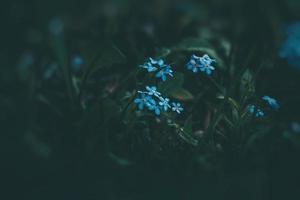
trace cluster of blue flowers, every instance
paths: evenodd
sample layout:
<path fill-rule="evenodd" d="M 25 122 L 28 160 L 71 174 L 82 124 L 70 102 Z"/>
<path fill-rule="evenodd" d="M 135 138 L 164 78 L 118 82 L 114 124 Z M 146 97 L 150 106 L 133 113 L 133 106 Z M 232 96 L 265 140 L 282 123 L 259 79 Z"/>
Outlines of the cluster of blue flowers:
<path fill-rule="evenodd" d="M 174 102 L 173 101 L 170 105 L 170 100 L 167 98 L 162 97 L 160 92 L 158 92 L 155 86 L 146 86 L 146 91 L 138 91 L 139 95 L 139 97 L 134 100 L 134 103 L 137 104 L 138 108 L 142 111 L 145 107 L 146 108 L 151 111 L 153 111 L 156 115 L 160 115 L 161 111 L 168 111 L 169 109 L 180 114 L 183 110 L 180 103 Z"/>
<path fill-rule="evenodd" d="M 146 69 L 149 72 L 156 72 L 156 74 L 155 76 L 162 79 L 162 81 L 166 81 L 167 77 L 168 76 L 173 77 L 173 71 L 170 65 L 163 63 L 165 62 L 161 59 L 157 60 L 150 58 L 148 59 L 150 60 L 139 67 Z"/>
<path fill-rule="evenodd" d="M 180 103 L 176 103 L 174 102 L 170 104 L 169 102 L 170 100 L 161 96 L 161 94 L 157 91 L 155 86 L 147 86 L 145 91 L 138 91 L 139 95 L 133 102 L 137 105 L 140 110 L 146 108 L 151 111 L 154 111 L 155 115 L 160 115 L 161 111 L 166 111 L 169 109 L 180 114 L 183 110 L 183 109 Z M 155 78 L 159 78 L 163 81 L 167 81 L 167 77 L 173 77 L 173 71 L 170 65 L 166 64 L 161 58 L 156 60 L 150 57 L 148 61 L 138 67 L 145 69 L 150 73 L 155 73 Z M 190 60 L 186 65 L 188 69 L 193 71 L 195 73 L 199 71 L 208 74 L 206 75 L 211 75 L 215 68 L 212 64 L 217 61 L 213 60 L 206 54 L 201 57 L 195 56 L 197 55 L 192 55 Z"/>
<path fill-rule="evenodd" d="M 287 60 L 290 66 L 300 69 L 300 22 L 296 22 L 288 26 L 285 32 L 285 39 L 283 42 L 279 52 L 279 56 L 282 58 L 288 59 Z"/>
<path fill-rule="evenodd" d="M 264 116 L 264 112 L 260 109 L 255 107 L 254 105 L 250 105 L 248 108 L 248 109 L 250 113 L 255 115 L 255 117 L 263 117 Z"/>
<path fill-rule="evenodd" d="M 262 99 L 267 105 L 270 109 L 277 110 L 279 109 L 279 105 L 276 99 L 272 98 L 268 96 L 263 96 Z M 263 117 L 265 114 L 261 109 L 256 107 L 257 106 L 251 105 L 249 105 L 248 108 L 248 110 L 250 113 L 255 115 L 255 117 Z"/>
<path fill-rule="evenodd" d="M 215 60 L 210 58 L 207 54 L 203 55 L 205 56 L 199 57 L 195 55 L 192 55 L 189 61 L 186 65 L 187 69 L 191 70 L 192 72 L 197 73 L 198 71 L 206 73 L 207 75 L 211 75 L 215 68 L 215 67 L 211 65 L 216 62 Z"/>

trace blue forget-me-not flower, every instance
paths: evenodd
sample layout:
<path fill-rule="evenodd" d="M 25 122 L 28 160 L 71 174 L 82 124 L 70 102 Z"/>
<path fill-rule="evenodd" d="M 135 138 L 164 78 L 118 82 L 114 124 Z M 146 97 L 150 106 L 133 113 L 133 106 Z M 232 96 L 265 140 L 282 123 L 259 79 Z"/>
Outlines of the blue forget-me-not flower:
<path fill-rule="evenodd" d="M 248 110 L 250 113 L 255 115 L 255 117 L 263 117 L 264 116 L 264 112 L 260 109 L 255 107 L 254 105 L 250 105 L 248 108 Z"/>
<path fill-rule="evenodd" d="M 166 81 L 168 75 L 172 77 L 173 77 L 173 73 L 172 75 L 173 72 L 170 66 L 169 65 L 165 65 L 156 75 L 157 78 L 160 78 L 164 81 Z"/>
<path fill-rule="evenodd" d="M 200 57 L 200 71 L 204 72 L 208 75 L 212 74 L 212 71 L 216 69 L 212 66 L 212 63 L 216 62 L 215 60 L 210 58 L 206 53 L 203 57 Z"/>
<path fill-rule="evenodd" d="M 161 111 L 166 111 L 170 108 L 178 113 L 179 113 L 184 110 L 183 109 L 180 104 L 181 103 L 172 103 L 173 106 L 172 107 L 169 103 L 170 100 L 167 98 L 162 97 L 160 92 L 157 91 L 155 86 L 146 86 L 146 91 L 138 91 L 139 95 L 134 101 L 134 102 L 140 110 L 143 110 L 145 107 L 149 109 L 147 110 L 154 111 L 154 112 L 156 115 L 160 115 Z"/>
<path fill-rule="evenodd" d="M 199 61 L 200 57 L 195 56 L 197 55 L 192 55 L 189 61 L 186 65 L 187 69 L 188 69 L 194 72 L 195 73 L 197 73 L 199 69 Z"/>
<path fill-rule="evenodd" d="M 148 72 L 154 72 L 158 70 L 159 68 L 163 67 L 164 63 L 164 61 L 160 59 L 159 60 L 155 60 L 150 57 L 148 62 L 147 62 L 142 65 L 139 66 L 142 68 L 147 69 Z"/>
<path fill-rule="evenodd" d="M 144 93 L 141 93 L 138 99 L 137 97 L 134 101 L 135 105 L 136 103 L 138 107 L 140 110 L 143 110 L 145 106 L 148 106 L 148 102 L 151 101 L 152 97 Z"/>
<path fill-rule="evenodd" d="M 148 109 L 151 111 L 154 111 L 156 115 L 160 115 L 160 111 L 161 113 L 160 108 L 161 107 L 159 107 L 154 99 L 150 98 L 146 104 Z"/>
<path fill-rule="evenodd" d="M 83 64 L 84 62 L 83 58 L 79 55 L 76 55 L 72 56 L 71 62 L 71 66 L 74 71 L 78 72 Z"/>
<path fill-rule="evenodd" d="M 147 94 L 157 96 L 155 97 L 160 97 L 161 95 L 161 93 L 156 90 L 158 89 L 154 86 L 146 86 Z"/>
<path fill-rule="evenodd" d="M 271 108 L 276 110 L 279 109 L 279 105 L 276 99 L 272 98 L 268 96 L 263 96 L 262 99 L 267 102 L 267 103 Z"/>
<path fill-rule="evenodd" d="M 164 81 L 166 81 L 168 75 L 169 76 L 173 77 L 173 71 L 170 65 L 165 64 L 163 60 L 161 59 L 156 60 L 150 57 L 148 62 L 144 63 L 145 64 L 138 66 L 145 69 L 150 73 L 152 72 L 156 72 L 156 76 L 157 78 L 161 78 Z"/>
<path fill-rule="evenodd" d="M 160 100 L 159 105 L 162 107 L 164 111 L 165 111 L 169 110 L 167 109 L 172 107 L 169 105 L 169 99 L 167 98 L 160 97 L 159 100 Z"/>
<path fill-rule="evenodd" d="M 215 67 L 211 65 L 215 62 L 216 62 L 215 60 L 210 58 L 207 54 L 203 55 L 205 56 L 199 57 L 195 55 L 192 55 L 189 61 L 186 65 L 187 69 L 191 70 L 195 73 L 198 73 L 196 72 L 200 71 L 205 73 L 210 76 L 215 69 Z"/>
<path fill-rule="evenodd" d="M 155 86 L 149 87 L 151 86 L 147 86 L 146 89 L 148 91 L 138 91 L 139 95 L 140 93 L 139 97 L 134 100 L 134 103 L 137 104 L 138 108 L 143 111 L 144 107 L 148 108 L 148 110 L 153 111 L 156 115 L 160 115 L 160 108 L 157 104 L 154 98 L 153 97 L 161 98 L 160 97 L 160 93 L 156 91 L 156 87 Z"/>
<path fill-rule="evenodd" d="M 287 60 L 290 66 L 300 69 L 300 22 L 296 22 L 288 26 L 285 32 L 285 39 L 282 44 L 279 52 L 279 56 L 282 58 L 288 59 Z"/>
<path fill-rule="evenodd" d="M 179 115 L 183 110 L 183 108 L 182 108 L 180 103 L 174 103 L 173 101 L 172 106 L 172 110 L 178 113 Z"/>

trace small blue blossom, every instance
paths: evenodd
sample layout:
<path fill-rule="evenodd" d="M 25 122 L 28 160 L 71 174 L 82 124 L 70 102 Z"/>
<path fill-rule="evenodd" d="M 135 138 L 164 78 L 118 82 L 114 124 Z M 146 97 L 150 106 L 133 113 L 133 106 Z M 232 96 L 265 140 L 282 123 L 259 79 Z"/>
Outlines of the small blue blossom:
<path fill-rule="evenodd" d="M 154 66 L 149 62 L 146 62 L 148 63 L 143 63 L 145 64 L 139 66 L 142 68 L 148 69 L 147 70 L 148 72 L 152 72 L 157 71 L 158 68 Z"/>
<path fill-rule="evenodd" d="M 212 63 L 216 62 L 215 60 L 210 58 L 206 53 L 203 57 L 200 57 L 200 71 L 205 72 L 206 72 L 207 75 L 211 75 L 213 73 L 211 72 L 215 70 L 215 69 L 212 65 Z"/>
<path fill-rule="evenodd" d="M 264 116 L 264 112 L 259 109 L 257 109 L 257 111 L 255 115 L 257 117 L 263 117 Z"/>
<path fill-rule="evenodd" d="M 165 111 L 169 110 L 167 109 L 172 107 L 169 105 L 169 99 L 167 98 L 160 97 L 159 100 L 160 100 L 159 105 L 162 107 L 164 111 Z"/>
<path fill-rule="evenodd" d="M 199 69 L 199 61 L 200 57 L 195 56 L 197 55 L 192 55 L 189 62 L 186 64 L 187 69 L 188 69 L 194 72 L 195 73 L 197 73 Z"/>
<path fill-rule="evenodd" d="M 250 113 L 255 115 L 255 117 L 263 117 L 264 116 L 264 112 L 258 108 L 257 109 L 254 105 L 250 105 L 248 108 L 248 110 Z"/>
<path fill-rule="evenodd" d="M 155 60 L 150 57 L 149 59 L 151 63 L 151 64 L 156 65 L 157 64 L 161 69 L 164 65 L 164 61 L 162 60 L 163 59 Z"/>
<path fill-rule="evenodd" d="M 166 81 L 167 77 L 167 75 L 171 76 L 172 78 L 173 76 L 172 72 L 173 74 L 173 72 L 170 66 L 169 65 L 165 65 L 156 75 L 157 78 L 160 78 L 164 81 Z"/>
<path fill-rule="evenodd" d="M 156 73 L 156 77 L 158 78 L 160 78 L 164 81 L 166 81 L 168 75 L 169 76 L 173 77 L 173 72 L 170 65 L 165 64 L 163 60 L 161 59 L 156 60 L 150 57 L 148 62 L 144 63 L 145 64 L 138 66 L 145 69 L 150 73 L 150 72 L 154 72 L 159 71 Z"/>
<path fill-rule="evenodd" d="M 150 57 L 148 62 L 147 62 L 142 65 L 139 66 L 142 68 L 147 69 L 148 72 L 154 72 L 158 70 L 159 68 L 163 68 L 164 64 L 164 61 L 161 59 L 157 60 L 153 59 Z"/>
<path fill-rule="evenodd" d="M 254 105 L 250 105 L 248 108 L 248 110 L 250 113 L 254 113 L 255 109 L 255 106 Z"/>
<path fill-rule="evenodd" d="M 72 57 L 71 62 L 71 66 L 74 71 L 79 71 L 81 67 L 84 62 L 83 58 L 79 55 L 76 55 Z"/>
<path fill-rule="evenodd" d="M 286 58 L 289 64 L 289 65 L 298 69 L 300 69 L 300 22 L 297 22 L 290 25 L 286 28 L 285 35 L 285 39 L 282 44 L 279 52 L 279 56 L 282 58 Z"/>
<path fill-rule="evenodd" d="M 138 109 L 141 110 L 142 110 L 146 107 L 148 110 L 153 111 L 156 115 L 160 115 L 161 111 L 168 111 L 166 110 L 171 109 L 174 111 L 178 113 L 179 113 L 184 110 L 183 109 L 180 104 L 181 103 L 172 103 L 172 107 L 169 102 L 170 101 L 169 98 L 165 98 L 160 95 L 162 94 L 158 92 L 155 86 L 146 86 L 146 91 L 138 91 L 139 96 L 134 100 L 134 103 L 137 104 Z"/>
<path fill-rule="evenodd" d="M 161 93 L 156 90 L 158 89 L 154 86 L 146 86 L 146 90 L 148 91 L 147 94 L 152 95 L 153 95 L 159 98 L 161 95 Z"/>
<path fill-rule="evenodd" d="M 279 109 L 279 103 L 278 105 L 277 100 L 268 96 L 263 96 L 262 99 L 268 103 L 268 104 L 271 108 L 276 110 Z"/>
<path fill-rule="evenodd" d="M 156 101 L 152 98 L 153 97 L 143 92 L 139 92 L 140 94 L 140 96 L 134 100 L 134 103 L 137 104 L 139 110 L 143 110 L 145 107 L 149 109 L 147 110 L 154 111 L 156 115 L 160 115 L 160 111 L 159 106 L 158 108 Z"/>
<path fill-rule="evenodd" d="M 136 98 L 134 101 L 135 105 L 136 103 L 137 105 L 140 110 L 143 110 L 146 105 L 147 107 L 149 100 L 150 102 L 152 98 L 148 95 L 143 93 L 141 93 L 139 98 Z"/>
<path fill-rule="evenodd" d="M 179 115 L 183 110 L 183 108 L 182 108 L 180 103 L 174 103 L 173 101 L 172 106 L 172 110 L 178 113 Z"/>
<path fill-rule="evenodd" d="M 208 75 L 211 75 L 212 73 L 215 69 L 216 68 L 211 65 L 215 62 L 216 62 L 215 60 L 210 58 L 207 54 L 203 55 L 205 56 L 199 57 L 195 55 L 192 55 L 189 62 L 186 65 L 187 69 L 188 69 L 196 73 L 199 71 L 204 72 Z"/>
<path fill-rule="evenodd" d="M 152 99 L 149 99 L 147 103 L 146 102 L 147 107 L 150 111 L 154 111 L 156 115 L 160 115 L 160 109 L 157 105 L 155 100 L 151 98 Z"/>

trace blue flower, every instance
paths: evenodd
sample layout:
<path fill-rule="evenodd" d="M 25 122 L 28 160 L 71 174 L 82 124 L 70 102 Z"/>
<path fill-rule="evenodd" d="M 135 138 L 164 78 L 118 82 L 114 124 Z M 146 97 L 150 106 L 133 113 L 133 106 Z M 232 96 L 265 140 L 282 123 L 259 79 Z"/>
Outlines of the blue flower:
<path fill-rule="evenodd" d="M 279 52 L 279 56 L 282 58 L 288 59 L 287 60 L 290 66 L 300 69 L 300 22 L 296 22 L 288 26 L 285 33 L 285 39 L 282 44 Z"/>
<path fill-rule="evenodd" d="M 213 73 L 211 72 L 215 70 L 215 69 L 212 65 L 212 63 L 216 62 L 215 60 L 210 58 L 206 53 L 203 57 L 200 57 L 200 67 L 199 65 L 200 71 L 205 72 L 206 72 L 207 75 L 211 75 Z"/>
<path fill-rule="evenodd" d="M 154 72 L 158 70 L 158 69 L 163 67 L 164 65 L 164 61 L 162 59 L 156 60 L 155 60 L 150 57 L 148 62 L 147 62 L 142 65 L 139 66 L 142 68 L 148 69 L 146 70 L 149 72 Z"/>
<path fill-rule="evenodd" d="M 278 105 L 277 100 L 268 96 L 263 96 L 262 99 L 266 101 L 271 108 L 276 110 L 279 109 L 279 103 Z"/>
<path fill-rule="evenodd" d="M 145 64 L 139 66 L 142 68 L 148 69 L 146 70 L 149 72 L 153 72 L 157 70 L 158 68 L 154 66 L 149 62 L 146 62 L 148 63 L 143 63 Z"/>
<path fill-rule="evenodd" d="M 169 105 L 169 99 L 167 98 L 160 97 L 159 100 L 160 100 L 159 105 L 162 107 L 164 111 L 165 111 L 169 110 L 167 109 L 172 107 Z"/>
<path fill-rule="evenodd" d="M 182 108 L 180 103 L 174 103 L 173 101 L 172 106 L 172 110 L 178 113 L 179 115 L 183 110 L 183 108 Z"/>
<path fill-rule="evenodd" d="M 156 73 L 156 77 L 158 78 L 161 78 L 164 82 L 167 78 L 167 76 L 173 76 L 173 72 L 170 65 L 165 64 L 163 60 L 161 59 L 155 60 L 150 57 L 148 62 L 147 62 L 142 65 L 139 66 L 142 68 L 147 69 L 148 72 L 154 72 L 159 71 Z"/>
<path fill-rule="evenodd" d="M 250 113 L 255 115 L 255 117 L 263 117 L 264 116 L 264 112 L 258 108 L 257 109 L 254 105 L 250 105 L 248 108 L 248 110 Z"/>
<path fill-rule="evenodd" d="M 147 105 L 147 108 L 151 111 L 155 111 L 153 112 L 157 115 L 160 115 L 160 109 L 157 105 L 155 100 L 151 98 L 150 100 L 149 98 L 149 100 L 146 105 Z"/>
<path fill-rule="evenodd" d="M 161 95 L 162 94 L 157 91 L 155 86 L 146 86 L 146 91 L 138 91 L 139 97 L 134 100 L 134 103 L 137 104 L 137 105 L 140 110 L 143 110 L 145 106 L 148 110 L 153 111 L 156 115 L 160 115 L 161 111 L 166 111 L 170 108 L 178 113 L 179 113 L 184 110 L 183 109 L 180 104 L 181 103 L 172 103 L 172 107 L 169 103 L 170 100 L 167 98 L 162 97 Z"/>
<path fill-rule="evenodd" d="M 160 78 L 164 81 L 166 81 L 167 75 L 171 76 L 172 78 L 173 76 L 172 72 L 173 74 L 173 72 L 170 66 L 169 65 L 165 65 L 156 75 L 157 78 Z"/>
<path fill-rule="evenodd" d="M 158 89 L 154 86 L 146 86 L 146 90 L 149 91 L 146 93 L 152 96 L 153 95 L 157 97 L 160 97 L 161 95 L 161 93 L 156 90 Z"/>
<path fill-rule="evenodd" d="M 160 111 L 159 106 L 158 108 L 156 101 L 152 98 L 153 97 L 143 92 L 140 92 L 139 90 L 140 96 L 134 100 L 134 103 L 137 104 L 139 110 L 143 110 L 145 106 L 148 110 L 153 111 L 154 111 L 156 115 L 160 115 Z"/>
<path fill-rule="evenodd" d="M 192 55 L 189 62 L 186 64 L 187 69 L 188 69 L 194 72 L 195 73 L 197 73 L 199 69 L 200 65 L 199 67 L 199 61 L 200 57 L 195 56 L 197 55 Z"/>
<path fill-rule="evenodd" d="M 83 63 L 84 62 L 82 57 L 80 55 L 76 55 L 72 57 L 71 64 L 73 70 L 75 71 L 79 71 Z"/>
<path fill-rule="evenodd" d="M 136 98 L 134 101 L 135 105 L 136 103 L 138 107 L 140 110 L 143 110 L 146 105 L 148 108 L 149 101 L 153 100 L 152 99 L 151 96 L 147 95 L 148 94 L 141 93 L 139 98 Z"/>
<path fill-rule="evenodd" d="M 159 67 L 163 67 L 164 65 L 164 61 L 161 59 L 155 60 L 150 57 L 149 59 L 151 63 L 151 64 L 156 65 L 156 63 Z"/>
<path fill-rule="evenodd" d="M 257 111 L 255 115 L 257 117 L 263 117 L 264 116 L 264 112 L 259 109 L 257 109 Z"/>
<path fill-rule="evenodd" d="M 254 105 L 250 105 L 248 108 L 248 110 L 250 113 L 254 113 L 255 109 L 255 106 Z"/>
<path fill-rule="evenodd" d="M 205 56 L 199 57 L 195 55 L 192 55 L 189 62 L 186 65 L 187 69 L 191 70 L 195 73 L 197 73 L 199 71 L 204 72 L 208 75 L 211 75 L 212 73 L 215 69 L 212 65 L 215 61 L 216 62 L 215 60 L 210 58 L 207 54 L 203 55 Z"/>

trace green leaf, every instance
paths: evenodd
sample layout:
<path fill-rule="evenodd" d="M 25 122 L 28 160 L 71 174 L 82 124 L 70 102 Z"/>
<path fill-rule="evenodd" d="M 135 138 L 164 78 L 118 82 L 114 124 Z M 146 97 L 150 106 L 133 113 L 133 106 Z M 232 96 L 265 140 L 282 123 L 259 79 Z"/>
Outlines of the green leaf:
<path fill-rule="evenodd" d="M 122 53 L 120 49 L 118 49 L 115 45 L 110 43 L 111 44 L 106 44 L 99 47 L 93 48 L 91 48 L 87 50 L 83 53 L 85 58 L 86 58 L 88 65 L 84 71 L 83 80 L 85 80 L 90 76 L 100 69 L 107 68 L 109 68 L 116 64 L 121 64 L 125 62 L 126 60 L 126 56 Z"/>
<path fill-rule="evenodd" d="M 172 92 L 181 88 L 184 82 L 184 77 L 183 73 L 177 72 L 178 73 L 174 73 L 173 79 L 172 77 L 168 79 L 164 82 L 160 82 L 158 85 L 158 90 L 166 95 L 170 95 Z"/>
<path fill-rule="evenodd" d="M 178 135 L 186 142 L 194 146 L 197 146 L 198 144 L 198 140 L 194 139 L 191 135 L 187 134 L 183 129 L 181 129 L 178 131 Z"/>
<path fill-rule="evenodd" d="M 189 101 L 194 99 L 194 96 L 187 90 L 183 88 L 179 88 L 177 89 L 176 89 L 172 91 L 170 91 L 170 96 L 171 96 L 176 99 L 183 101 Z"/>
<path fill-rule="evenodd" d="M 240 114 L 240 107 L 238 103 L 239 102 L 237 102 L 233 99 L 230 97 L 229 96 L 228 101 L 232 107 L 232 114 L 233 120 L 236 124 L 239 120 L 240 118 L 239 112 Z"/>
<path fill-rule="evenodd" d="M 115 101 L 109 98 L 107 98 L 103 101 L 102 106 L 102 110 L 105 117 L 106 118 L 102 120 L 104 120 L 112 118 L 120 114 L 121 109 L 120 108 L 119 104 Z"/>
<path fill-rule="evenodd" d="M 187 134 L 191 135 L 192 133 L 192 116 L 193 115 L 189 116 L 186 120 L 184 124 L 184 130 Z"/>
<path fill-rule="evenodd" d="M 233 99 L 230 97 L 229 96 L 228 101 L 232 106 L 235 110 L 239 111 L 240 110 L 240 106 L 239 106 L 238 102 L 237 102 Z"/>
<path fill-rule="evenodd" d="M 246 94 L 253 93 L 255 92 L 255 88 L 254 79 L 252 74 L 250 70 L 248 68 L 243 74 L 241 78 L 240 90 L 242 94 Z"/>
<path fill-rule="evenodd" d="M 64 79 L 66 86 L 67 92 L 72 102 L 74 97 L 73 91 L 72 84 L 72 83 L 69 65 L 67 57 L 67 50 L 65 44 L 64 38 L 60 35 L 55 35 L 50 38 L 50 45 L 55 56 L 58 61 L 59 65 L 61 68 L 63 73 Z"/>
<path fill-rule="evenodd" d="M 160 48 L 157 53 L 156 56 L 158 58 L 164 58 L 171 54 L 171 49 L 167 48 Z"/>
<path fill-rule="evenodd" d="M 122 158 L 112 153 L 109 153 L 108 156 L 115 162 L 120 165 L 125 167 L 128 166 L 132 165 L 133 163 L 130 161 L 124 158 Z"/>

